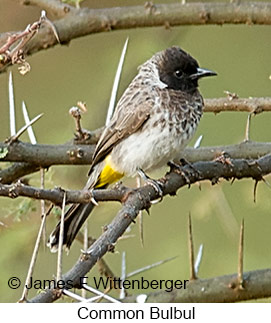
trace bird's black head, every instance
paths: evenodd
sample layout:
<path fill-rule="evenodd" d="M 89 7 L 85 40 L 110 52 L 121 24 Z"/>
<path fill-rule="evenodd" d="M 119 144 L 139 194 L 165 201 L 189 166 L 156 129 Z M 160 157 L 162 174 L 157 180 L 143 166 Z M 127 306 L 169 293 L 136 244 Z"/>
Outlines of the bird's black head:
<path fill-rule="evenodd" d="M 174 47 L 169 48 L 160 53 L 158 61 L 158 67 L 159 77 L 161 81 L 167 85 L 167 88 L 184 91 L 192 91 L 196 89 L 198 85 L 198 79 L 202 77 L 216 75 L 216 73 L 209 70 L 204 69 L 200 68 L 196 60 L 184 51 L 175 45 Z"/>

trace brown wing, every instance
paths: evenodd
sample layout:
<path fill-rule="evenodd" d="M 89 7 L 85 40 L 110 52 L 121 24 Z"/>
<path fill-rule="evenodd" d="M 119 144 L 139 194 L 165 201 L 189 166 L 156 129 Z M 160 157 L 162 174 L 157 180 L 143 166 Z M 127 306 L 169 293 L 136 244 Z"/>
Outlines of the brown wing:
<path fill-rule="evenodd" d="M 90 172 L 95 165 L 106 157 L 111 151 L 115 145 L 128 136 L 133 133 L 140 129 L 149 117 L 150 113 L 155 101 L 151 99 L 147 94 L 147 92 L 143 93 L 140 93 L 140 89 L 135 90 L 135 88 L 129 87 L 124 94 L 119 102 L 117 106 L 114 114 L 109 124 L 105 129 L 102 134 L 96 146 L 91 167 Z"/>

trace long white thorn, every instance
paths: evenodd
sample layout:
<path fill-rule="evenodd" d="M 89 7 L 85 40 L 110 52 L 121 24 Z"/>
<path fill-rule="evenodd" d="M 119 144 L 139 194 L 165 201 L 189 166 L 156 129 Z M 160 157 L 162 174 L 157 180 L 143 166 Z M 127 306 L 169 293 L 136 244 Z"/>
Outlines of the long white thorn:
<path fill-rule="evenodd" d="M 200 135 L 196 141 L 194 145 L 194 149 L 196 149 L 200 147 L 202 139 L 203 139 L 203 135 Z"/>
<path fill-rule="evenodd" d="M 64 295 L 65 295 L 71 298 L 80 302 L 85 302 L 86 300 L 86 299 L 74 293 L 69 290 L 65 289 L 62 290 L 62 291 Z"/>
<path fill-rule="evenodd" d="M 15 112 L 14 94 L 13 85 L 13 83 L 12 72 L 10 72 L 9 77 L 9 84 L 8 88 L 9 94 L 9 103 L 10 121 L 10 135 L 11 137 L 15 135 L 16 133 L 16 129 Z"/>
<path fill-rule="evenodd" d="M 203 244 L 201 244 L 199 248 L 197 256 L 195 262 L 194 266 L 196 275 L 198 274 L 200 265 L 202 260 L 203 250 Z"/>
<path fill-rule="evenodd" d="M 31 143 L 33 144 L 37 144 L 37 142 L 32 126 L 29 126 L 27 129 L 28 135 Z M 24 118 L 25 124 L 29 124 L 30 122 L 30 121 L 27 109 L 24 100 L 22 103 L 22 110 Z"/>
<path fill-rule="evenodd" d="M 88 291 L 89 291 L 99 296 L 104 298 L 105 299 L 112 302 L 113 303 L 121 303 L 121 302 L 117 300 L 112 297 L 101 292 L 88 285 L 84 284 L 83 287 L 85 289 Z"/>
<path fill-rule="evenodd" d="M 114 112 L 116 99 L 117 93 L 121 75 L 122 70 L 125 57 L 127 49 L 128 42 L 129 38 L 127 38 L 124 45 L 121 56 L 119 62 L 115 77 L 111 94 L 109 105 L 107 113 L 106 121 L 105 125 L 107 126 L 109 123 L 111 119 Z"/>
<path fill-rule="evenodd" d="M 126 278 L 126 254 L 124 251 L 122 254 L 122 258 L 121 275 L 121 281 L 124 281 Z M 125 298 L 125 290 L 123 286 L 123 284 L 120 291 L 120 297 L 118 298 L 123 299 Z"/>

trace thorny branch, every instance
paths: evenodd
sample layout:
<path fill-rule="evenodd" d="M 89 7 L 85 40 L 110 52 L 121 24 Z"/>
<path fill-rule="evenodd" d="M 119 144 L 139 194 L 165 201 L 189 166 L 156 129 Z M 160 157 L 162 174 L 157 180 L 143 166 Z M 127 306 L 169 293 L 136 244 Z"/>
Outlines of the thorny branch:
<path fill-rule="evenodd" d="M 237 98 L 231 99 L 227 98 L 205 99 L 205 103 L 204 112 L 210 112 L 217 113 L 221 112 L 232 111 L 247 112 L 257 114 L 266 111 L 271 111 L 271 97 L 263 97 L 261 98 Z"/>
<path fill-rule="evenodd" d="M 237 274 L 228 275 L 207 279 L 199 279 L 192 281 L 190 281 L 185 290 L 181 289 L 172 292 L 160 291 L 147 294 L 147 302 L 152 303 L 224 303 L 228 302 L 229 303 L 255 299 L 266 298 L 271 296 L 271 269 L 266 269 L 262 270 L 257 270 L 244 273 L 245 288 L 241 290 L 238 287 Z M 137 295 L 124 298 L 123 302 L 130 302 L 132 303 L 136 301 Z"/>
<path fill-rule="evenodd" d="M 233 179 L 252 178 L 259 181 L 264 176 L 271 172 L 271 155 L 267 155 L 256 160 L 236 159 L 231 159 L 227 158 L 224 162 L 222 157 L 222 159 L 211 161 L 202 161 L 193 163 L 192 169 L 190 164 L 183 166 L 181 171 L 178 169 L 173 169 L 160 180 L 163 184 L 163 194 L 175 195 L 176 191 L 181 187 L 192 184 L 199 181 L 209 180 L 215 185 L 221 177 L 227 180 Z M 0 184 L 0 196 L 4 196 L 14 198 L 21 196 L 37 199 L 42 199 L 50 201 L 56 204 L 61 204 L 63 199 L 63 190 L 58 188 L 46 190 L 34 187 L 19 182 L 9 185 Z M 158 194 L 151 185 L 132 190 L 121 185 L 117 185 L 114 189 L 94 190 L 93 197 L 98 201 L 124 201 L 128 195 L 137 195 L 154 200 L 159 198 Z M 92 196 L 88 191 L 80 190 L 74 191 L 66 190 L 66 203 L 85 203 L 90 202 Z M 142 206 L 138 210 L 144 209 L 148 207 L 149 200 Z M 185 171 L 185 176 L 182 175 Z"/>
<path fill-rule="evenodd" d="M 116 216 L 97 240 L 91 245 L 86 254 L 82 255 L 72 269 L 63 276 L 64 281 L 70 280 L 73 281 L 74 287 L 80 287 L 80 277 L 82 277 L 90 271 L 99 259 L 112 249 L 119 238 L 136 218 L 140 210 L 151 208 L 151 201 L 159 198 L 158 193 L 151 185 L 132 190 L 120 185 L 111 190 L 97 190 L 93 192 L 94 197 L 97 201 L 112 200 L 117 200 L 122 202 L 122 207 Z M 249 161 L 245 160 L 227 160 L 227 162 L 220 161 L 198 162 L 193 164 L 192 167 L 188 164 L 182 167 L 182 169 L 174 168 L 161 179 L 163 195 L 175 195 L 177 190 L 182 186 L 204 180 L 211 180 L 214 185 L 222 177 L 226 179 L 249 177 L 256 179 L 262 178 L 262 176 L 271 172 L 271 154 L 256 160 Z M 38 295 L 31 301 L 35 302 L 50 302 L 55 300 L 60 296 L 54 289 L 49 289 Z M 54 192 L 49 190 L 45 191 L 40 190 L 35 192 L 39 199 L 42 195 L 45 200 L 51 194 L 51 201 L 61 203 L 63 193 L 56 191 Z M 15 197 L 17 193 L 26 193 L 27 187 L 23 185 L 19 185 L 11 187 L 2 185 L 0 188 L 0 195 L 8 195 L 8 192 L 13 192 Z M 79 196 L 81 192 L 74 192 L 66 191 L 67 202 L 86 202 L 86 197 Z M 35 188 L 28 188 L 33 191 L 27 195 L 33 195 Z M 246 279 L 244 275 L 244 285 Z M 194 295 L 193 291 L 190 296 Z M 189 179 L 189 184 L 186 180 Z M 269 290 L 269 297 L 271 293 Z"/>
<path fill-rule="evenodd" d="M 34 165 L 30 163 L 24 163 L 26 162 L 18 163 L 20 162 L 12 164 L 9 168 L 4 169 L 0 169 L 0 182 L 3 184 L 8 184 L 13 182 L 29 174 L 39 171 L 40 167 L 38 165 Z"/>
<path fill-rule="evenodd" d="M 65 44 L 76 38 L 95 33 L 124 29 L 143 27 L 165 26 L 166 29 L 172 26 L 186 25 L 231 24 L 271 24 L 271 3 L 265 2 L 252 2 L 194 3 L 155 4 L 150 3 L 144 6 L 135 6 L 95 9 L 83 8 L 79 9 L 57 1 L 49 0 L 25 0 L 24 4 L 36 5 L 61 18 L 53 22 L 61 43 Z M 24 55 L 28 55 L 41 50 L 54 46 L 58 43 L 51 27 L 45 26 L 31 41 L 24 45 Z M 0 44 L 6 43 L 11 33 L 2 33 L 0 36 Z M 7 64 L 2 62 L 2 66 Z"/>
<path fill-rule="evenodd" d="M 95 144 L 89 145 L 66 145 L 45 145 L 39 144 L 33 145 L 28 143 L 16 142 L 11 145 L 0 143 L 0 152 L 6 151 L 6 155 L 0 159 L 0 162 L 15 162 L 13 165 L 5 169 L 0 170 L 0 183 L 5 184 L 9 184 L 22 177 L 31 173 L 38 171 L 40 167 L 47 168 L 53 165 L 58 165 L 62 164 L 71 165 L 89 165 L 91 162 L 93 153 L 95 148 Z M 247 141 L 245 141 L 239 144 L 226 146 L 217 146 L 201 147 L 196 149 L 190 148 L 186 148 L 183 153 L 183 157 L 190 162 L 203 161 L 209 161 L 219 156 L 223 153 L 227 153 L 231 157 L 235 159 L 239 159 L 243 158 L 248 159 L 250 158 L 255 159 L 270 153 L 271 151 L 271 143 L 267 142 L 266 143 Z"/>
<path fill-rule="evenodd" d="M 10 183 L 28 174 L 38 171 L 40 167 L 48 168 L 53 165 L 66 164 L 90 164 L 96 144 L 102 131 L 102 127 L 92 132 L 84 132 L 83 141 L 79 137 L 74 140 L 74 144 L 54 145 L 33 145 L 17 141 L 12 144 L 4 143 L 0 143 L 0 162 L 17 162 L 7 169 L 0 169 L 0 182 L 6 184 Z M 257 158 L 271 152 L 271 143 L 259 143 L 248 141 L 235 145 L 215 147 L 204 147 L 196 149 L 187 148 L 184 152 L 183 157 L 191 162 L 202 160 L 212 160 L 223 152 L 227 152 L 232 158 Z M 235 99 L 229 100 L 228 98 L 210 99 L 205 99 L 205 112 L 212 112 L 216 113 L 228 111 L 245 111 L 257 114 L 264 111 L 271 111 L 271 97 L 265 98 L 251 98 Z"/>

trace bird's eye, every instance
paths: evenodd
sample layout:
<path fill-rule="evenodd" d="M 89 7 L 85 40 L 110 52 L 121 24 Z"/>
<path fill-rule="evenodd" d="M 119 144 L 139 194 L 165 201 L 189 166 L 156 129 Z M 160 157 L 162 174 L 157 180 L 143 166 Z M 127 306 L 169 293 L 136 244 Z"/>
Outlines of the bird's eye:
<path fill-rule="evenodd" d="M 174 73 L 177 78 L 181 78 L 183 74 L 181 70 L 176 70 L 175 73 Z"/>

